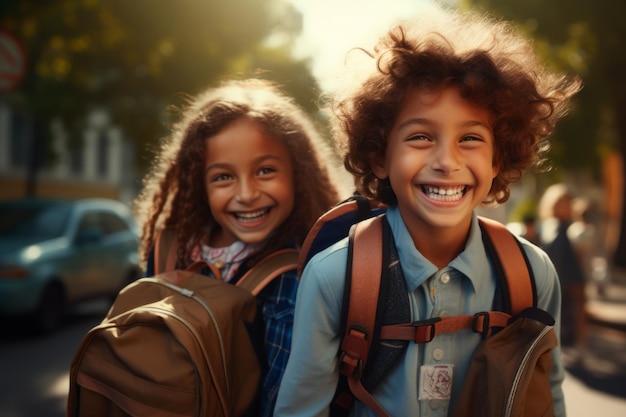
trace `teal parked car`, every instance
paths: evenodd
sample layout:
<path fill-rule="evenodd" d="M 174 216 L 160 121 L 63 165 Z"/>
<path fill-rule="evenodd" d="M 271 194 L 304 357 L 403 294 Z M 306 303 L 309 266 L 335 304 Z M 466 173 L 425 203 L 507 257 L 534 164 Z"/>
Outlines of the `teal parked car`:
<path fill-rule="evenodd" d="M 69 306 L 81 301 L 103 297 L 113 298 L 121 288 L 139 277 L 141 273 L 138 264 L 138 250 L 139 234 L 137 225 L 129 208 L 121 202 L 105 199 L 56 200 L 52 199 L 22 199 L 0 201 L 0 316 L 23 316 L 28 318 L 34 329 L 40 332 L 49 332 L 57 328 Z"/>

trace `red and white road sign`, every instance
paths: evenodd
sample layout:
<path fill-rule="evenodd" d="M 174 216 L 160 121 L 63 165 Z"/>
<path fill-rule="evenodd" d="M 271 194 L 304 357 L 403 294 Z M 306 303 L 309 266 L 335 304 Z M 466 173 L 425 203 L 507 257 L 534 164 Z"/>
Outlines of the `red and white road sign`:
<path fill-rule="evenodd" d="M 4 92 L 9 91 L 18 86 L 24 75 L 25 69 L 25 58 L 24 51 L 19 41 L 9 33 L 0 30 L 0 92 Z"/>

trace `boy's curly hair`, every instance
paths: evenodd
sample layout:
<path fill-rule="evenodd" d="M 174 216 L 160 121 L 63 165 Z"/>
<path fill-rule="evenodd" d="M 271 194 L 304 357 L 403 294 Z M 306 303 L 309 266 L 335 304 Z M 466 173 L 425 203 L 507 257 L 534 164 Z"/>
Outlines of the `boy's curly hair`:
<path fill-rule="evenodd" d="M 189 262 L 192 249 L 200 243 L 206 242 L 209 229 L 216 224 L 209 207 L 205 184 L 205 158 L 207 141 L 235 120 L 245 117 L 254 121 L 270 135 L 280 140 L 286 145 L 294 167 L 293 177 L 295 186 L 294 209 L 288 218 L 272 236 L 258 255 L 258 259 L 288 242 L 301 244 L 310 228 L 319 215 L 339 201 L 339 193 L 331 177 L 335 173 L 329 162 L 332 158 L 329 147 L 323 140 L 310 120 L 293 99 L 284 94 L 274 83 L 259 79 L 228 80 L 219 86 L 206 91 L 190 103 L 168 137 L 163 141 L 151 170 L 144 179 L 144 188 L 135 201 L 135 210 L 142 226 L 140 254 L 144 265 L 148 258 L 158 230 L 166 227 L 176 229 L 178 238 L 178 263 L 184 265 Z"/>
<path fill-rule="evenodd" d="M 568 101 L 581 87 L 580 79 L 549 71 L 539 62 L 529 41 L 519 34 L 511 24 L 494 18 L 468 13 L 432 9 L 424 12 L 418 19 L 398 24 L 380 39 L 372 52 L 365 51 L 371 59 L 367 65 L 360 62 L 363 77 L 351 72 L 345 86 L 333 98 L 332 104 L 335 116 L 334 134 L 343 154 L 345 168 L 354 175 L 357 189 L 366 196 L 394 205 L 396 200 L 385 181 L 379 181 L 371 170 L 372 161 L 385 156 L 388 136 L 408 92 L 415 88 L 427 91 L 437 91 L 449 86 L 458 86 L 461 95 L 471 103 L 490 111 L 495 142 L 494 163 L 501 168 L 494 180 L 489 194 L 483 204 L 499 204 L 508 200 L 510 193 L 509 185 L 519 179 L 524 171 L 531 167 L 540 168 L 545 160 L 545 153 L 549 148 L 547 138 L 552 132 L 558 119 L 566 114 Z"/>

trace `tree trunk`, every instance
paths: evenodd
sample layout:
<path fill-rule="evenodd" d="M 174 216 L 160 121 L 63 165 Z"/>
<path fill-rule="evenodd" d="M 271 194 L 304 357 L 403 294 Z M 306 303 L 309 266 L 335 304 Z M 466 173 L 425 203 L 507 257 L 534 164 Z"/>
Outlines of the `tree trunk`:
<path fill-rule="evenodd" d="M 44 129 L 41 122 L 41 119 L 35 116 L 32 120 L 33 125 L 32 134 L 30 138 L 27 173 L 25 185 L 25 196 L 30 198 L 38 196 L 38 175 L 43 164 L 44 154 L 45 150 L 43 137 Z"/>

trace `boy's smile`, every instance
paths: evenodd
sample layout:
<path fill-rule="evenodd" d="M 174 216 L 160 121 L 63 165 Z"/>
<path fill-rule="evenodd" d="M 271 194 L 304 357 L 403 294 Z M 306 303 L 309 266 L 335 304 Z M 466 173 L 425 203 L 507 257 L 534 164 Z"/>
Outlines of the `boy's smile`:
<path fill-rule="evenodd" d="M 462 186 L 454 187 L 440 187 L 429 185 L 423 185 L 422 190 L 429 198 L 442 201 L 455 201 L 461 199 L 466 191 L 466 187 Z"/>
<path fill-rule="evenodd" d="M 372 166 L 375 174 L 380 179 L 389 178 L 393 190 L 398 200 L 399 209 L 412 236 L 420 235 L 427 236 L 433 232 L 449 231 L 458 236 L 467 236 L 473 210 L 483 201 L 490 191 L 492 181 L 498 172 L 498 168 L 493 166 L 494 140 L 488 111 L 474 106 L 460 96 L 458 88 L 452 86 L 433 93 L 417 89 L 409 92 L 389 136 L 385 159 Z"/>

